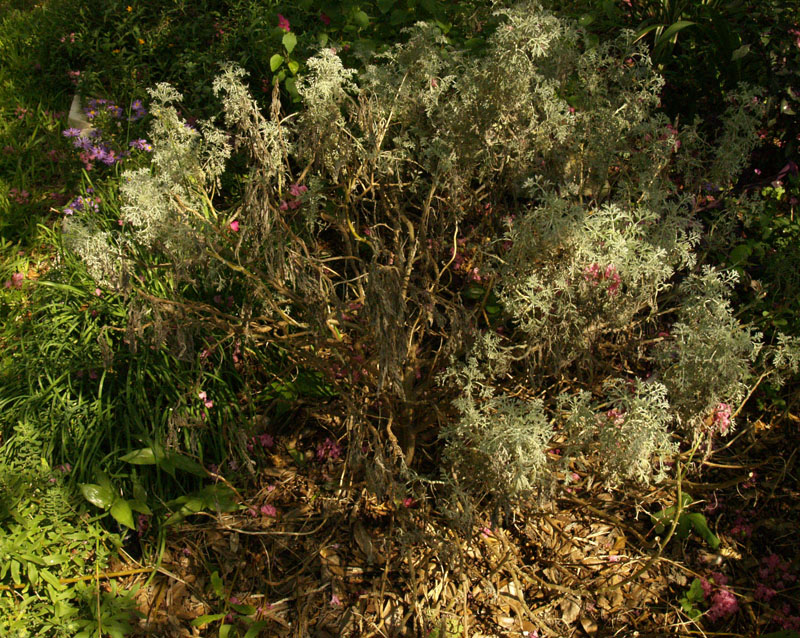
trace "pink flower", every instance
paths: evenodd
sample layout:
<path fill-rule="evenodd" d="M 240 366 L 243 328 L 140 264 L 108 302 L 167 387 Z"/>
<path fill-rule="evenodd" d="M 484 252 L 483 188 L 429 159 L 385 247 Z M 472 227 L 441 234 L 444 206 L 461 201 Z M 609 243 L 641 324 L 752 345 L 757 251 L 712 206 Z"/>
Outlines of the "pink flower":
<path fill-rule="evenodd" d="M 282 15 L 278 13 L 278 27 L 289 33 L 291 29 L 289 21 Z"/>
<path fill-rule="evenodd" d="M 403 500 L 403 503 L 404 507 L 408 508 L 412 508 L 415 504 L 415 500 L 411 497 L 408 497 Z"/>
<path fill-rule="evenodd" d="M 730 426 L 731 422 L 731 409 L 729 405 L 725 403 L 719 403 L 714 411 L 713 418 L 713 423 L 721 434 L 725 434 Z"/>
<path fill-rule="evenodd" d="M 331 18 L 323 12 L 320 12 L 319 17 L 320 21 L 327 26 L 328 24 L 329 26 L 331 22 Z"/>
<path fill-rule="evenodd" d="M 339 606 L 342 604 L 340 599 L 339 598 L 336 594 L 332 594 L 330 601 L 331 606 Z"/>
<path fill-rule="evenodd" d="M 595 283 L 599 280 L 600 276 L 600 264 L 594 263 L 584 268 L 584 279 Z"/>
<path fill-rule="evenodd" d="M 270 434 L 266 433 L 262 433 L 256 437 L 258 441 L 262 447 L 272 447 L 274 444 L 274 439 Z"/>
<path fill-rule="evenodd" d="M 12 275 L 11 279 L 5 282 L 5 288 L 10 288 L 21 289 L 23 282 L 24 278 L 24 274 L 20 272 L 17 272 Z"/>
<path fill-rule="evenodd" d="M 328 438 L 320 445 L 319 445 L 316 451 L 316 456 L 319 461 L 323 461 L 327 459 L 337 459 L 340 457 L 342 450 L 341 446 L 336 443 L 329 438 Z"/>
<path fill-rule="evenodd" d="M 198 398 L 201 400 L 205 401 L 207 398 L 207 393 L 204 391 L 200 391 L 198 394 Z"/>
<path fill-rule="evenodd" d="M 230 227 L 233 232 L 238 232 L 239 230 L 239 223 L 236 219 L 230 223 Z"/>
<path fill-rule="evenodd" d="M 284 200 L 283 199 L 280 203 L 279 208 L 280 210 L 284 211 L 288 210 L 289 206 L 287 202 Z"/>
<path fill-rule="evenodd" d="M 713 622 L 728 617 L 736 613 L 739 609 L 737 600 L 734 595 L 728 589 L 723 587 L 718 590 L 712 597 L 711 606 L 706 615 Z"/>
<path fill-rule="evenodd" d="M 265 516 L 274 517 L 277 515 L 277 510 L 273 505 L 269 504 L 265 504 L 260 507 L 260 513 Z"/>

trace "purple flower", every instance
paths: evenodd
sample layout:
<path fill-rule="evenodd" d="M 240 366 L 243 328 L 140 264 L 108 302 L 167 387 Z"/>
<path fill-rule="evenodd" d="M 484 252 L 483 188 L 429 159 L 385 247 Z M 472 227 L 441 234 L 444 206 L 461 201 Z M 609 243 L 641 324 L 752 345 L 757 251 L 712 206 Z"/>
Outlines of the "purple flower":
<path fill-rule="evenodd" d="M 62 132 L 62 135 L 66 137 L 79 137 L 81 133 L 80 129 L 74 127 L 70 127 Z"/>
<path fill-rule="evenodd" d="M 137 150 L 151 152 L 153 149 L 152 145 L 148 143 L 146 139 L 137 139 L 129 142 L 129 146 Z"/>

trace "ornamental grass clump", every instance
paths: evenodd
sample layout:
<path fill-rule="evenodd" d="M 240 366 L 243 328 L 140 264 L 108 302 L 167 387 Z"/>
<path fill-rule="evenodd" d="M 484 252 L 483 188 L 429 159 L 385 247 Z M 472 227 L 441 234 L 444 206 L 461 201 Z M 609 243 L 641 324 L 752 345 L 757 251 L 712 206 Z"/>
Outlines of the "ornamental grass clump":
<path fill-rule="evenodd" d="M 705 183 L 701 173 L 711 169 L 717 183 L 734 180 L 742 162 L 720 162 L 697 150 L 715 147 L 693 124 L 679 126 L 657 111 L 663 82 L 631 34 L 601 45 L 589 44 L 575 25 L 528 3 L 500 11 L 501 22 L 480 55 L 456 49 L 432 25 L 420 24 L 408 31 L 406 41 L 375 57 L 360 73 L 345 68 L 335 52 L 327 48 L 308 61 L 308 74 L 296 83 L 304 107 L 284 118 L 276 95 L 269 115 L 259 110 L 236 67 L 228 65 L 213 83 L 224 117 L 193 130 L 177 116 L 178 92 L 164 84 L 153 90 L 152 167 L 125 174 L 121 190 L 122 227 L 92 233 L 91 213 L 72 217 L 64 230 L 93 273 L 137 300 L 135 322 L 154 317 L 198 341 L 215 331 L 241 340 L 244 366 L 258 353 L 271 352 L 276 368 L 261 368 L 260 391 L 303 400 L 294 379 L 310 376 L 328 399 L 314 408 L 319 418 L 338 425 L 352 469 L 362 468 L 383 491 L 396 489 L 397 477 L 440 467 L 446 480 L 496 495 L 521 495 L 547 487 L 566 461 L 576 461 L 611 482 L 656 479 L 676 447 L 671 435 L 703 436 L 719 404 L 736 405 L 753 382 L 761 345 L 759 336 L 737 322 L 729 301 L 728 274 L 697 262 L 702 231 L 688 185 Z M 751 150 L 758 117 L 744 87 L 723 128 L 726 158 Z M 234 200 L 219 188 L 228 159 L 239 167 L 240 196 Z M 239 291 L 223 312 L 210 301 L 229 288 Z M 565 452 L 557 461 L 546 453 L 555 441 Z"/>

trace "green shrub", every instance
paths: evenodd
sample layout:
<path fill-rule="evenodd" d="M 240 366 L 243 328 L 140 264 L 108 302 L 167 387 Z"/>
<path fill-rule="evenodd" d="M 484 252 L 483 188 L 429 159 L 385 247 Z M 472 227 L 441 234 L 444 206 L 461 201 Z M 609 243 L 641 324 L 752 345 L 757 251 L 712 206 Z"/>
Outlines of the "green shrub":
<path fill-rule="evenodd" d="M 545 451 L 560 439 L 572 460 L 595 454 L 608 480 L 650 480 L 674 449 L 668 434 L 678 424 L 692 436 L 706 434 L 703 424 L 720 413 L 719 405 L 739 401 L 753 380 L 759 337 L 737 323 L 728 301 L 724 275 L 696 264 L 701 229 L 688 192 L 710 172 L 720 181 L 732 182 L 754 144 L 760 109 L 745 86 L 732 99 L 718 140 L 706 139 L 695 124 L 679 129 L 656 111 L 662 81 L 630 34 L 604 44 L 588 46 L 574 25 L 530 4 L 498 12 L 499 26 L 479 55 L 452 47 L 435 26 L 419 24 L 409 32 L 407 41 L 377 56 L 360 74 L 347 69 L 329 48 L 308 60 L 308 73 L 296 86 L 305 108 L 283 119 L 276 103 L 267 119 L 247 91 L 240 68 L 228 66 L 212 85 L 223 106 L 224 120 L 186 129 L 176 109 L 180 95 L 165 84 L 152 89 L 154 163 L 150 168 L 124 174 L 118 228 L 99 228 L 93 215 L 73 217 L 65 226 L 65 238 L 96 277 L 132 299 L 189 345 L 222 326 L 252 351 L 268 351 L 284 363 L 284 375 L 312 374 L 336 396 L 325 408 L 348 424 L 351 461 L 359 461 L 363 444 L 371 443 L 377 467 L 411 464 L 418 442 L 442 436 L 450 476 L 464 481 L 475 466 L 488 469 L 481 490 L 514 495 L 548 483 L 553 471 Z M 229 155 L 247 168 L 241 199 L 227 203 L 216 188 Z M 223 290 L 238 290 L 233 306 L 221 312 L 207 298 Z M 672 325 L 661 349 L 646 345 Z M 697 373 L 712 366 L 719 376 Z"/>

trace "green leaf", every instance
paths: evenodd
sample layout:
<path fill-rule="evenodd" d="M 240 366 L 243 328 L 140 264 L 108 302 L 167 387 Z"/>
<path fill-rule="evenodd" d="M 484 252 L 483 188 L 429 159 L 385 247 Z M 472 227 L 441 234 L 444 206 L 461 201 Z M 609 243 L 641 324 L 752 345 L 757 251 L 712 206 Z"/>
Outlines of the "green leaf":
<path fill-rule="evenodd" d="M 361 28 L 365 28 L 369 26 L 369 16 L 362 10 L 357 10 L 353 15 L 353 20 L 357 26 Z"/>
<path fill-rule="evenodd" d="M 114 494 L 112 490 L 107 487 L 102 487 L 96 484 L 80 484 L 80 490 L 86 500 L 100 508 L 106 510 L 112 505 L 114 498 Z"/>
<path fill-rule="evenodd" d="M 244 638 L 257 638 L 259 635 L 262 629 L 266 628 L 268 624 L 266 620 L 261 620 L 252 624 L 244 635 Z"/>
<path fill-rule="evenodd" d="M 486 292 L 486 288 L 477 284 L 468 284 L 463 291 L 462 294 L 465 299 L 473 301 L 480 299 L 482 299 Z"/>
<path fill-rule="evenodd" d="M 327 45 L 329 38 L 328 34 L 323 32 L 318 35 L 318 39 L 320 46 L 324 48 Z"/>
<path fill-rule="evenodd" d="M 211 575 L 211 582 L 212 588 L 215 594 L 219 598 L 224 598 L 224 590 L 222 580 L 217 570 L 215 570 Z"/>
<path fill-rule="evenodd" d="M 384 14 L 388 13 L 391 10 L 395 3 L 395 0 L 377 0 L 377 6 L 380 12 Z"/>
<path fill-rule="evenodd" d="M 153 465 L 157 462 L 155 453 L 152 447 L 148 447 L 133 451 L 121 457 L 122 461 L 136 465 Z"/>
<path fill-rule="evenodd" d="M 147 515 L 152 515 L 152 511 L 149 507 L 144 501 L 137 499 L 129 499 L 128 502 L 132 510 Z"/>
<path fill-rule="evenodd" d="M 687 592 L 686 597 L 689 601 L 694 602 L 701 602 L 705 600 L 705 596 L 704 591 L 702 586 L 702 582 L 700 578 L 695 578 L 692 582 L 691 586 Z"/>
<path fill-rule="evenodd" d="M 203 477 L 207 476 L 207 473 L 201 465 L 187 456 L 176 452 L 170 452 L 165 460 L 170 462 L 175 468 L 188 472 L 197 476 Z"/>
<path fill-rule="evenodd" d="M 229 635 L 233 626 L 233 625 L 224 624 L 220 626 L 219 634 L 219 638 L 228 638 Z"/>
<path fill-rule="evenodd" d="M 15 584 L 21 584 L 20 571 L 20 567 L 21 567 L 20 563 L 16 560 L 11 560 L 10 565 L 11 577 Z"/>
<path fill-rule="evenodd" d="M 588 14 L 584 14 L 579 18 L 578 23 L 581 27 L 587 27 L 592 24 L 595 20 L 595 16 L 587 13 Z"/>
<path fill-rule="evenodd" d="M 132 512 L 132 510 L 127 500 L 120 498 L 112 504 L 110 512 L 113 518 L 123 525 L 131 529 L 135 528 Z"/>
<path fill-rule="evenodd" d="M 294 60 L 290 60 L 287 65 L 289 69 L 289 70 L 293 75 L 297 75 L 296 74 L 299 69 L 299 65 L 300 66 L 298 62 Z"/>
<path fill-rule="evenodd" d="M 745 261 L 752 253 L 752 247 L 748 244 L 740 244 L 732 249 L 729 255 L 732 264 L 739 264 Z"/>
<path fill-rule="evenodd" d="M 70 557 L 66 554 L 52 554 L 47 556 L 43 557 L 42 561 L 44 565 L 51 566 L 58 565 L 68 561 Z"/>
<path fill-rule="evenodd" d="M 744 57 L 748 54 L 750 50 L 750 45 L 746 44 L 733 51 L 731 58 L 731 61 L 735 61 L 740 59 Z"/>
<path fill-rule="evenodd" d="M 284 60 L 283 56 L 279 54 L 274 54 L 270 59 L 270 68 L 272 72 L 275 72 L 282 64 Z"/>
<path fill-rule="evenodd" d="M 217 614 L 203 615 L 192 620 L 190 624 L 194 627 L 200 627 L 207 624 L 224 618 L 226 614 L 222 613 Z"/>
<path fill-rule="evenodd" d="M 59 581 L 57 577 L 47 570 L 41 570 L 39 573 L 43 580 L 44 580 L 54 588 L 58 591 L 62 591 L 65 587 L 65 585 Z"/>
<path fill-rule="evenodd" d="M 286 32 L 282 39 L 282 45 L 286 48 L 287 52 L 291 54 L 295 47 L 297 43 L 297 38 L 294 33 L 290 32 Z"/>
<path fill-rule="evenodd" d="M 704 515 L 699 513 L 693 513 L 688 516 L 692 526 L 697 533 L 702 537 L 711 548 L 715 550 L 718 549 L 721 543 L 718 537 L 711 532 Z"/>
<path fill-rule="evenodd" d="M 671 41 L 674 37 L 676 39 L 679 32 L 684 29 L 695 24 L 695 22 L 681 20 L 683 21 L 677 21 L 664 31 L 661 35 L 657 37 L 657 45 Z"/>
<path fill-rule="evenodd" d="M 39 573 L 38 569 L 34 563 L 30 562 L 27 565 L 27 571 L 28 579 L 33 585 L 37 585 L 39 580 Z"/>
<path fill-rule="evenodd" d="M 246 604 L 231 604 L 230 607 L 235 611 L 240 614 L 245 616 L 249 616 L 255 614 L 257 610 L 254 606 Z"/>
<path fill-rule="evenodd" d="M 294 97 L 299 97 L 299 92 L 297 91 L 295 78 L 290 77 L 285 80 L 285 87 L 288 93 Z"/>

